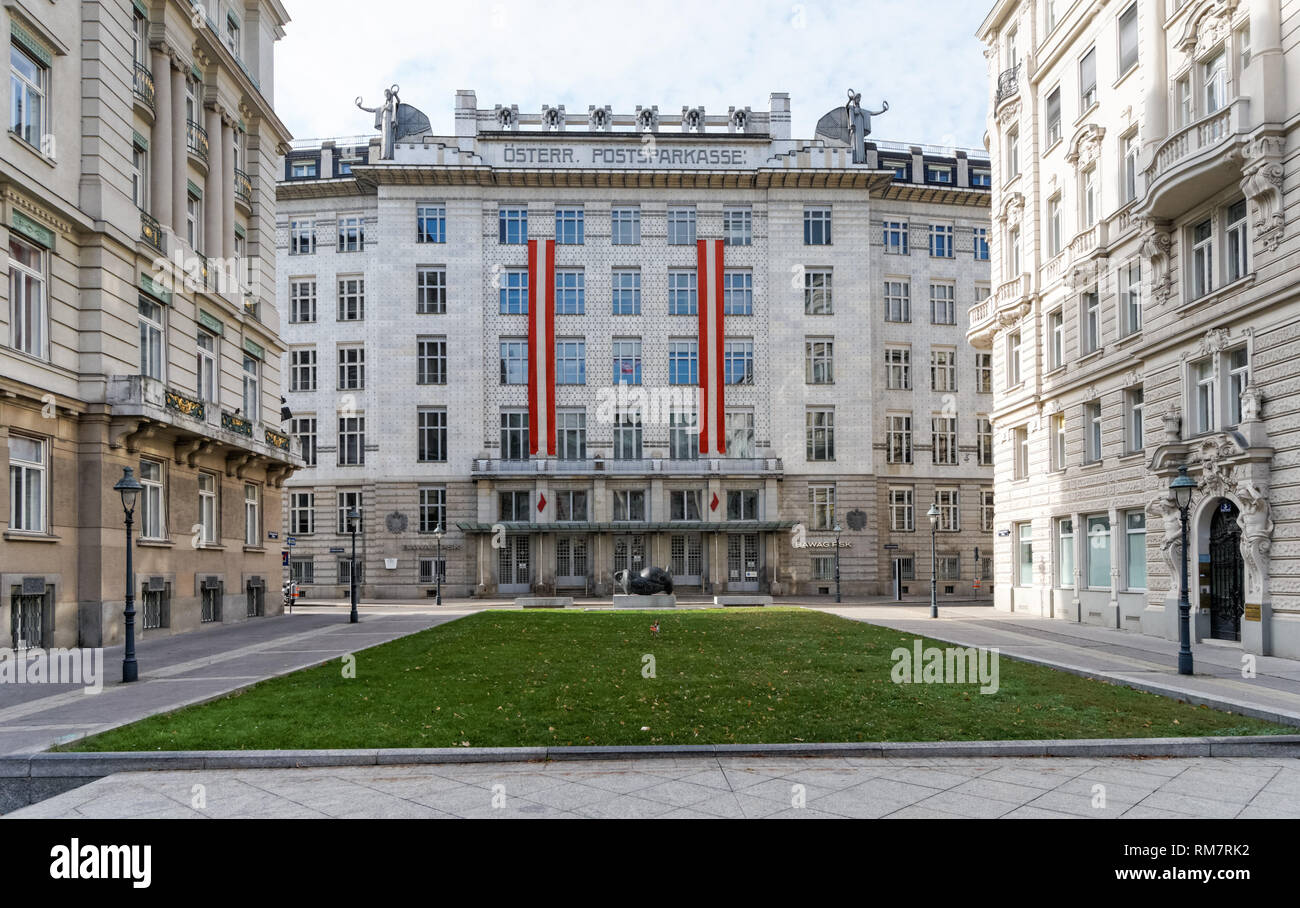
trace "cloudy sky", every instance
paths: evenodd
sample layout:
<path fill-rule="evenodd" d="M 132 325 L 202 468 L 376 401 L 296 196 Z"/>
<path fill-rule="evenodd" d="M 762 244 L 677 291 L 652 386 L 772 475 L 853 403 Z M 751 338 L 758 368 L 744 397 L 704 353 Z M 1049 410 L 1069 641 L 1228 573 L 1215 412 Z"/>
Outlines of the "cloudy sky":
<path fill-rule="evenodd" d="M 369 107 L 380 103 L 384 86 L 400 83 L 402 100 L 425 111 L 437 134 L 451 134 L 454 91 L 473 88 L 480 108 L 517 103 L 521 111 L 539 111 L 543 102 L 585 115 L 588 105 L 611 105 L 616 113 L 631 113 L 637 105 L 659 105 L 661 112 L 679 112 L 683 105 L 703 105 L 708 113 L 725 113 L 730 105 L 765 110 L 773 90 L 791 94 L 794 137 L 810 138 L 818 117 L 844 102 L 847 87 L 861 91 L 864 105 L 876 110 L 885 97 L 892 110 L 872 122 L 875 138 L 981 148 L 988 89 L 982 47 L 973 35 L 992 0 L 747 0 L 552 0 L 525 2 L 514 0 L 292 0 L 286 3 L 292 19 L 278 48 L 275 105 L 297 139 L 371 133 L 374 119 L 353 106 L 359 94 Z"/>

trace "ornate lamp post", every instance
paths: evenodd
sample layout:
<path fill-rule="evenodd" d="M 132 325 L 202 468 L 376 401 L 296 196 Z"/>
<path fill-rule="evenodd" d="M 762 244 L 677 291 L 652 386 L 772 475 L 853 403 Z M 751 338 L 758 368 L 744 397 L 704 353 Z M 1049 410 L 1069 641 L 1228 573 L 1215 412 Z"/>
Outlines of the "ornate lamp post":
<path fill-rule="evenodd" d="M 1181 528 L 1181 572 L 1180 597 L 1178 606 L 1180 646 L 1178 656 L 1178 674 L 1183 675 L 1193 675 L 1193 657 L 1190 646 L 1190 613 L 1188 563 L 1188 521 L 1189 509 L 1193 495 L 1198 487 L 1196 481 L 1189 476 L 1185 465 L 1179 467 L 1179 473 L 1171 483 L 1170 488 L 1180 512 Z"/>
<path fill-rule="evenodd" d="M 441 543 L 444 535 L 444 531 L 440 521 L 434 532 L 434 534 L 437 544 L 437 559 L 435 563 L 436 591 L 435 605 L 441 606 L 442 602 L 441 591 L 442 561 L 442 556 Z"/>
<path fill-rule="evenodd" d="M 358 595 L 356 549 L 356 534 L 361 515 L 354 507 L 347 513 L 347 528 L 351 536 L 352 548 L 350 566 L 350 601 L 351 605 L 350 618 L 350 623 L 358 623 L 359 619 L 358 610 Z"/>
<path fill-rule="evenodd" d="M 940 514 L 937 503 L 932 503 L 926 515 L 930 522 L 932 533 L 932 562 L 931 581 L 930 618 L 938 618 L 937 597 L 937 561 L 936 540 L 937 526 Z"/>
<path fill-rule="evenodd" d="M 842 527 L 836 522 L 833 531 L 835 535 L 835 566 L 836 602 L 841 603 L 840 566 L 840 535 L 842 532 Z"/>
<path fill-rule="evenodd" d="M 142 485 L 133 475 L 133 467 L 124 467 L 123 477 L 115 484 L 114 489 L 119 492 L 125 516 L 126 540 L 126 582 L 124 615 L 125 633 L 125 646 L 123 662 L 123 682 L 135 682 L 138 678 L 138 667 L 135 651 L 134 624 L 135 620 L 133 559 L 132 542 L 133 514 Z"/>

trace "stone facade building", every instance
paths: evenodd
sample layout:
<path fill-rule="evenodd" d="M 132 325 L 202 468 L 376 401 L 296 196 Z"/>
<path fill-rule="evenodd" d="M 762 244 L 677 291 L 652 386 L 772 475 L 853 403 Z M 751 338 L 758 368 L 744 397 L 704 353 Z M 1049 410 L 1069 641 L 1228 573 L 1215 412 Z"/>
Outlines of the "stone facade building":
<path fill-rule="evenodd" d="M 969 339 L 994 355 L 998 608 L 1177 638 L 1180 516 L 1169 495 L 1170 480 L 1184 464 L 1201 486 L 1190 512 L 1188 557 L 1194 638 L 1238 642 L 1246 652 L 1300 657 L 1300 512 L 1296 368 L 1300 319 L 1294 276 L 1300 253 L 1288 191 L 1294 189 L 1300 90 L 1299 3 L 1286 0 L 1135 0 L 1105 2 L 998 2 L 980 28 L 990 69 L 989 144 L 993 167 L 994 296 L 970 312 Z"/>
<path fill-rule="evenodd" d="M 299 143 L 286 157 L 279 187 L 278 293 L 287 314 L 285 367 L 294 434 L 309 466 L 286 485 L 285 520 L 294 538 L 293 573 L 315 596 L 346 596 L 351 544 L 345 514 L 360 506 L 361 595 L 410 598 L 431 595 L 441 568 L 445 595 L 505 595 L 559 589 L 609 594 L 614 571 L 664 565 L 686 590 L 833 594 L 837 525 L 844 593 L 887 593 L 897 557 L 908 596 L 929 595 L 929 505 L 938 495 L 940 595 L 969 597 L 991 565 L 991 432 L 980 429 L 991 402 L 990 371 L 962 335 L 968 308 L 988 293 L 988 165 L 962 151 L 869 142 L 864 163 L 856 164 L 843 141 L 791 139 L 789 96 L 773 93 L 768 110 L 684 108 L 679 117 L 649 106 L 634 111 L 479 108 L 474 92 L 459 92 L 453 136 L 398 134 L 389 159 L 380 138 Z M 445 528 L 440 569 L 435 529 Z"/>
<path fill-rule="evenodd" d="M 279 320 L 274 298 L 274 166 L 289 136 L 272 109 L 273 47 L 288 17 L 278 0 L 182 2 L 116 0 L 76 3 L 12 0 L 1 15 L 10 43 L 9 129 L 0 141 L 0 189 L 8 271 L 0 290 L 0 488 L 6 503 L 0 547 L 0 647 L 98 646 L 120 642 L 125 581 L 124 513 L 115 485 L 129 466 L 145 486 L 135 510 L 137 626 L 146 638 L 277 612 L 280 553 L 264 541 L 280 528 L 280 484 L 298 463 L 280 429 Z"/>

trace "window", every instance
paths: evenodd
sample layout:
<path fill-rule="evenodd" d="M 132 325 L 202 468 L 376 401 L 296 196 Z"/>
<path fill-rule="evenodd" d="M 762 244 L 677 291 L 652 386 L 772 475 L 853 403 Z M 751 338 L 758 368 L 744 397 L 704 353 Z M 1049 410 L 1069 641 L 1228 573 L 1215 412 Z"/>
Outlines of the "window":
<path fill-rule="evenodd" d="M 164 345 L 163 341 L 164 323 L 163 307 L 143 297 L 138 299 L 140 374 L 149 378 L 161 381 L 164 377 Z"/>
<path fill-rule="evenodd" d="M 615 339 L 612 343 L 613 369 L 613 384 L 641 385 L 641 339 Z"/>
<path fill-rule="evenodd" d="M 290 280 L 290 308 L 289 319 L 291 323 L 312 323 L 316 321 L 317 303 L 317 297 L 316 280 Z"/>
<path fill-rule="evenodd" d="M 142 210 L 147 210 L 148 164 L 148 151 L 137 142 L 132 144 L 131 177 L 132 200 L 135 205 Z"/>
<path fill-rule="evenodd" d="M 1083 227 L 1091 227 L 1097 223 L 1098 199 L 1096 175 L 1096 170 L 1095 166 L 1086 169 L 1081 175 L 1082 185 L 1081 195 L 1082 199 L 1082 215 Z"/>
<path fill-rule="evenodd" d="M 170 607 L 169 584 L 164 584 L 163 589 L 154 589 L 144 588 L 141 592 L 141 628 L 145 630 L 162 628 L 170 626 Z"/>
<path fill-rule="evenodd" d="M 955 465 L 957 461 L 956 417 L 932 416 L 932 463 L 942 465 Z"/>
<path fill-rule="evenodd" d="M 291 422 L 291 432 L 296 438 L 299 451 L 307 467 L 316 466 L 316 419 L 312 417 L 295 417 Z"/>
<path fill-rule="evenodd" d="M 582 245 L 584 241 L 584 210 L 580 208 L 558 208 L 555 213 L 555 240 L 558 245 Z"/>
<path fill-rule="evenodd" d="M 1204 90 L 1204 100 L 1205 104 L 1204 113 L 1207 116 L 1216 112 L 1226 106 L 1226 54 L 1221 51 L 1209 60 L 1201 64 L 1202 83 Z"/>
<path fill-rule="evenodd" d="M 1047 213 L 1047 240 L 1049 256 L 1054 257 L 1062 251 L 1063 245 L 1061 198 L 1059 193 L 1048 200 Z"/>
<path fill-rule="evenodd" d="M 993 370 L 991 353 L 984 353 L 976 352 L 976 389 L 978 393 L 993 393 L 992 380 Z"/>
<path fill-rule="evenodd" d="M 613 456 L 615 460 L 640 460 L 642 456 L 642 426 L 641 415 L 639 411 L 622 411 L 615 416 L 613 439 L 614 443 Z"/>
<path fill-rule="evenodd" d="M 241 54 L 240 29 L 238 21 L 235 19 L 233 14 L 229 14 L 227 18 L 226 27 L 226 44 L 231 53 L 238 58 Z"/>
<path fill-rule="evenodd" d="M 420 385 L 447 385 L 447 339 L 443 337 L 422 337 L 415 340 L 415 384 Z"/>
<path fill-rule="evenodd" d="M 1046 129 L 1045 144 L 1048 148 L 1061 139 L 1061 108 L 1060 89 L 1058 85 L 1047 97 L 1046 104 Z"/>
<path fill-rule="evenodd" d="M 448 446 L 447 423 L 447 412 L 445 408 L 419 407 L 417 411 L 417 460 L 424 463 L 446 462 Z"/>
<path fill-rule="evenodd" d="M 809 506 L 810 528 L 816 530 L 832 530 L 836 524 L 836 487 L 832 485 L 809 485 Z"/>
<path fill-rule="evenodd" d="M 886 309 L 885 317 L 887 321 L 896 322 L 911 322 L 910 305 L 910 283 L 903 280 L 886 280 L 884 287 L 884 294 Z"/>
<path fill-rule="evenodd" d="M 954 180 L 954 171 L 951 166 L 926 164 L 925 169 L 926 183 L 945 184 L 951 184 Z"/>
<path fill-rule="evenodd" d="M 1005 145 L 1007 169 L 1006 179 L 1009 181 L 1019 175 L 1019 132 L 1017 127 L 1008 131 Z"/>
<path fill-rule="evenodd" d="M 993 464 L 993 433 L 990 419 L 984 415 L 979 415 L 976 420 L 977 426 L 977 461 L 980 466 L 989 466 Z"/>
<path fill-rule="evenodd" d="M 819 207 L 804 208 L 804 245 L 831 245 L 831 209 Z"/>
<path fill-rule="evenodd" d="M 753 292 L 752 287 L 752 272 L 746 271 L 726 270 L 724 274 L 723 298 L 724 306 L 724 315 L 752 315 Z"/>
<path fill-rule="evenodd" d="M 748 339 L 742 340 L 735 340 L 727 339 L 724 344 L 724 380 L 727 385 L 744 384 L 752 384 L 754 380 L 754 342 Z"/>
<path fill-rule="evenodd" d="M 316 237 L 314 221 L 310 220 L 292 220 L 290 224 L 290 255 L 299 255 L 314 254 L 316 250 Z"/>
<path fill-rule="evenodd" d="M 1133 3 L 1118 16 L 1119 72 L 1125 74 L 1138 63 L 1138 33 L 1137 4 Z"/>
<path fill-rule="evenodd" d="M 419 558 L 419 577 L 418 582 L 422 584 L 430 584 L 440 581 L 446 583 L 446 559 L 426 558 Z"/>
<path fill-rule="evenodd" d="M 1140 260 L 1136 258 L 1121 267 L 1119 271 L 1120 283 L 1121 325 L 1124 336 L 1129 336 L 1141 330 L 1142 326 L 1142 296 Z"/>
<path fill-rule="evenodd" d="M 1014 276 L 1020 274 L 1020 227 L 1012 227 L 1007 233 L 1007 269 L 1010 274 Z"/>
<path fill-rule="evenodd" d="M 678 339 L 669 341 L 669 383 L 673 385 L 698 385 L 698 360 L 697 341 L 693 340 Z"/>
<path fill-rule="evenodd" d="M 805 339 L 805 379 L 807 384 L 828 384 L 833 383 L 833 341 L 820 339 Z"/>
<path fill-rule="evenodd" d="M 893 169 L 894 173 L 894 180 L 904 182 L 910 182 L 911 166 L 911 158 L 894 159 L 881 158 L 881 167 L 885 169 Z"/>
<path fill-rule="evenodd" d="M 1085 432 L 1085 463 L 1093 463 L 1102 460 L 1102 409 L 1100 401 L 1092 401 L 1084 404 L 1083 413 L 1083 420 Z"/>
<path fill-rule="evenodd" d="M 441 527 L 446 532 L 446 487 L 421 487 L 418 492 L 419 533 L 432 533 Z"/>
<path fill-rule="evenodd" d="M 1246 22 L 1237 32 L 1237 45 L 1239 56 L 1239 69 L 1244 70 L 1249 66 L 1252 58 L 1250 23 Z"/>
<path fill-rule="evenodd" d="M 43 151 L 42 140 L 46 133 L 45 116 L 49 70 L 16 44 L 11 44 L 11 131 L 27 143 Z"/>
<path fill-rule="evenodd" d="M 348 515 L 354 511 L 360 515 L 364 515 L 363 500 L 363 493 L 359 491 L 339 491 L 336 495 L 336 514 L 337 518 L 336 531 L 338 535 L 346 535 L 350 533 Z M 357 529 L 359 533 L 361 529 L 359 519 Z"/>
<path fill-rule="evenodd" d="M 306 391 L 315 391 L 317 386 L 317 351 L 313 348 L 295 349 L 290 351 L 290 390 L 295 392 Z M 200 338 L 200 365 L 203 361 L 203 346 L 201 333 Z"/>
<path fill-rule="evenodd" d="M 829 315 L 833 313 L 832 294 L 832 272 L 828 270 L 806 270 L 804 274 L 804 290 L 805 314 L 812 315 Z"/>
<path fill-rule="evenodd" d="M 557 270 L 555 274 L 555 311 L 557 315 L 581 315 L 585 313 L 585 272 L 580 269 L 570 269 L 568 270 Z"/>
<path fill-rule="evenodd" d="M 1250 382 L 1250 374 L 1247 348 L 1243 346 L 1233 350 L 1227 355 L 1229 374 L 1228 399 L 1228 424 L 1235 425 L 1240 423 L 1242 419 L 1241 399 Z"/>
<path fill-rule="evenodd" d="M 1191 369 L 1194 386 L 1195 433 L 1199 434 L 1215 431 L 1217 424 L 1215 410 L 1217 394 L 1215 370 L 1212 358 L 1207 357 L 1192 364 Z"/>
<path fill-rule="evenodd" d="M 338 379 L 338 390 L 363 390 L 365 386 L 365 349 L 361 346 L 338 347 L 337 357 Z"/>
<path fill-rule="evenodd" d="M 1227 209 L 1225 233 L 1226 239 L 1226 282 L 1231 283 L 1245 277 L 1249 272 L 1248 256 L 1249 248 L 1247 237 L 1247 206 L 1244 199 L 1236 202 Z"/>
<path fill-rule="evenodd" d="M 445 314 L 447 298 L 447 282 L 446 269 L 442 267 L 421 266 L 417 268 L 417 314 Z"/>
<path fill-rule="evenodd" d="M 988 228 L 982 227 L 978 227 L 973 229 L 973 255 L 975 260 L 980 261 L 990 261 L 990 256 L 988 232 Z"/>
<path fill-rule="evenodd" d="M 934 257 L 953 258 L 953 225 L 931 225 L 929 236 L 930 255 Z"/>
<path fill-rule="evenodd" d="M 526 245 L 528 238 L 528 213 L 526 208 L 501 208 L 498 213 L 499 243 L 506 245 Z"/>
<path fill-rule="evenodd" d="M 557 450 L 559 459 L 570 461 L 586 459 L 586 415 L 584 410 L 560 410 L 557 414 Z"/>
<path fill-rule="evenodd" d="M 364 230 L 363 221 L 360 216 L 351 216 L 349 217 L 341 217 L 338 222 L 338 239 L 337 248 L 339 252 L 358 252 L 364 250 Z"/>
<path fill-rule="evenodd" d="M 139 518 L 141 538 L 157 540 L 166 538 L 166 524 L 164 470 L 163 463 L 146 459 L 139 462 L 139 476 L 142 489 L 139 495 Z"/>
<path fill-rule="evenodd" d="M 617 521 L 642 521 L 646 520 L 645 497 L 645 490 L 616 490 L 612 492 L 613 500 L 613 513 L 612 520 Z"/>
<path fill-rule="evenodd" d="M 885 354 L 887 388 L 891 390 L 911 390 L 910 347 L 886 347 Z"/>
<path fill-rule="evenodd" d="M 1095 352 L 1100 348 L 1100 307 L 1098 290 L 1094 289 L 1081 294 L 1081 319 L 1080 354 L 1085 355 Z"/>
<path fill-rule="evenodd" d="M 635 245 L 640 243 L 640 208 L 632 208 L 615 208 L 611 210 L 611 241 L 613 245 Z"/>
<path fill-rule="evenodd" d="M 506 269 L 501 276 L 501 285 L 499 293 L 499 314 L 528 314 L 528 271 L 524 269 Z"/>
<path fill-rule="evenodd" d="M 365 461 L 365 416 L 341 416 L 338 421 L 339 428 L 337 449 L 338 457 L 338 465 L 363 465 Z"/>
<path fill-rule="evenodd" d="M 957 390 L 956 369 L 956 350 L 932 349 L 930 357 L 931 381 L 931 388 L 935 391 L 953 391 Z"/>
<path fill-rule="evenodd" d="M 886 254 L 897 254 L 904 255 L 908 254 L 909 231 L 907 222 L 893 221 L 885 221 L 883 225 L 883 233 L 885 250 Z"/>
<path fill-rule="evenodd" d="M 1122 169 L 1121 174 L 1121 199 L 1126 203 L 1133 201 L 1137 196 L 1139 157 L 1139 146 L 1135 132 L 1121 138 Z"/>
<path fill-rule="evenodd" d="M 1067 442 L 1065 413 L 1058 412 L 1051 415 L 1051 469 L 1055 471 L 1065 470 L 1067 466 Z"/>
<path fill-rule="evenodd" d="M 558 339 L 556 343 L 555 382 L 560 385 L 585 385 L 585 340 L 577 339 Z"/>
<path fill-rule="evenodd" d="M 1018 330 L 1008 335 L 1006 344 L 1007 360 L 1007 387 L 1012 388 L 1021 384 L 1022 379 L 1021 368 L 1021 334 Z"/>
<path fill-rule="evenodd" d="M 46 532 L 46 502 L 47 492 L 46 441 L 11 434 L 9 438 L 9 530 L 38 533 Z"/>
<path fill-rule="evenodd" d="M 946 283 L 932 283 L 929 288 L 930 296 L 930 313 L 931 323 L 937 325 L 955 325 L 955 285 Z"/>
<path fill-rule="evenodd" d="M 672 490 L 670 494 L 670 521 L 701 521 L 701 492 L 697 490 Z"/>
<path fill-rule="evenodd" d="M 290 579 L 300 585 L 309 585 L 314 584 L 314 559 L 309 556 L 291 558 L 290 564 Z M 220 620 L 219 617 L 212 620 Z"/>
<path fill-rule="evenodd" d="M 46 343 L 47 319 L 44 270 L 46 256 L 43 250 L 12 237 L 9 244 L 10 324 L 10 344 L 12 348 L 42 359 L 47 357 Z M 143 363 L 145 346 L 145 328 L 141 321 L 141 350 Z M 151 373 L 142 368 L 141 373 L 161 378 L 161 365 L 159 361 L 158 374 Z M 161 310 L 154 306 L 158 311 L 158 325 L 161 332 Z"/>
<path fill-rule="evenodd" d="M 886 444 L 887 462 L 901 464 L 912 463 L 912 418 L 910 414 L 889 414 L 887 418 L 887 431 Z"/>
<path fill-rule="evenodd" d="M 669 245 L 692 245 L 696 243 L 696 210 L 692 207 L 681 207 L 679 208 L 669 208 L 667 212 L 667 241 Z"/>
<path fill-rule="evenodd" d="M 1131 590 L 1143 590 L 1147 587 L 1146 570 L 1146 540 L 1145 513 L 1140 510 L 1124 512 L 1126 564 L 1126 587 Z"/>
<path fill-rule="evenodd" d="M 959 532 L 960 528 L 959 490 L 951 488 L 940 488 L 935 490 L 935 503 L 939 510 L 939 518 L 937 529 L 942 532 Z"/>
<path fill-rule="evenodd" d="M 1192 246 L 1191 277 L 1193 298 L 1198 298 L 1207 294 L 1214 288 L 1213 255 L 1214 232 L 1212 219 L 1207 218 L 1192 228 Z"/>
<path fill-rule="evenodd" d="M 1062 518 L 1056 521 L 1057 533 L 1057 567 L 1058 571 L 1057 580 L 1057 586 L 1064 588 L 1073 588 L 1075 583 L 1074 572 L 1074 539 L 1073 520 L 1069 518 Z"/>
<path fill-rule="evenodd" d="M 500 416 L 500 443 L 502 459 L 517 461 L 528 460 L 530 452 L 529 431 L 529 413 L 525 410 L 503 410 Z"/>
<path fill-rule="evenodd" d="M 808 408 L 806 412 L 806 459 L 810 461 L 834 461 L 834 408 Z"/>
<path fill-rule="evenodd" d="M 613 315 L 641 315 L 641 275 L 639 270 L 633 269 L 615 269 L 612 274 L 612 291 Z"/>
<path fill-rule="evenodd" d="M 1086 517 L 1087 536 L 1086 561 L 1087 586 L 1091 588 L 1109 588 L 1111 584 L 1110 572 L 1111 560 L 1110 525 L 1109 518 L 1106 514 Z"/>
<path fill-rule="evenodd" d="M 579 522 L 588 520 L 588 505 L 587 492 L 583 490 L 562 490 L 554 493 L 556 497 L 556 520 L 562 522 Z M 695 512 L 696 516 L 688 519 L 698 519 L 699 510 L 697 496 Z"/>
<path fill-rule="evenodd" d="M 337 317 L 338 321 L 358 321 L 364 319 L 365 289 L 365 282 L 363 277 L 355 277 L 338 278 Z"/>
<path fill-rule="evenodd" d="M 446 243 L 446 210 L 444 205 L 426 205 L 417 207 L 417 243 Z"/>
<path fill-rule="evenodd" d="M 749 410 L 732 410 L 726 412 L 724 426 L 726 437 L 726 450 L 731 457 L 740 458 L 754 457 L 755 432 L 754 425 L 754 413 Z"/>
<path fill-rule="evenodd" d="M 1019 480 L 1029 478 L 1029 446 L 1028 429 L 1025 425 L 1013 429 L 1014 479 Z"/>
<path fill-rule="evenodd" d="M 994 491 L 986 489 L 981 491 L 981 514 L 980 529 L 984 532 L 990 532 L 994 531 L 995 516 Z"/>
<path fill-rule="evenodd" d="M 750 208 L 723 208 L 723 228 L 724 246 L 748 246 L 752 244 L 752 213 Z"/>
<path fill-rule="evenodd" d="M 500 384 L 527 384 L 529 369 L 528 360 L 529 348 L 527 339 L 504 339 L 499 342 L 500 360 Z"/>
<path fill-rule="evenodd" d="M 759 491 L 752 489 L 744 490 L 729 490 L 726 494 L 726 510 L 727 520 L 744 520 L 753 521 L 759 519 Z M 833 510 L 833 502 L 834 486 L 830 490 Z M 813 488 L 810 488 L 810 500 L 812 496 Z"/>
<path fill-rule="evenodd" d="M 1126 449 L 1128 453 L 1134 453 L 1142 451 L 1144 447 L 1144 424 L 1143 420 L 1144 392 L 1140 386 L 1125 390 L 1125 435 Z"/>
<path fill-rule="evenodd" d="M 1080 111 L 1087 111 L 1097 100 L 1097 89 L 1096 56 L 1095 48 L 1090 48 L 1079 61 Z"/>
<path fill-rule="evenodd" d="M 1032 525 L 1027 523 L 1017 524 L 1017 563 L 1018 567 L 1016 579 L 1018 586 L 1027 587 L 1033 584 L 1033 558 Z"/>
<path fill-rule="evenodd" d="M 346 558 L 338 558 L 337 563 L 337 584 L 344 586 L 351 586 L 353 580 L 352 571 L 353 562 Z M 360 586 L 364 581 L 364 564 L 359 557 L 356 562 L 356 583 Z"/>
<path fill-rule="evenodd" d="M 1049 314 L 1047 319 L 1048 325 L 1047 339 L 1048 345 L 1048 368 L 1054 370 L 1064 366 L 1064 331 L 1063 312 L 1058 309 Z"/>
<path fill-rule="evenodd" d="M 972 168 L 969 172 L 970 186 L 977 188 L 989 188 L 992 184 L 991 174 L 989 170 L 984 168 Z"/>
<path fill-rule="evenodd" d="M 668 314 L 673 315 L 697 315 L 697 274 L 695 270 L 669 270 L 668 275 Z"/>
<path fill-rule="evenodd" d="M 290 497 L 289 532 L 296 535 L 308 535 L 314 533 L 314 493 L 309 492 L 291 492 Z"/>
<path fill-rule="evenodd" d="M 290 167 L 291 178 L 296 179 L 301 179 L 316 178 L 318 174 L 318 162 L 314 160 L 292 161 Z M 191 83 L 187 79 L 187 85 Z"/>
<path fill-rule="evenodd" d="M 1175 87 L 1176 108 L 1175 112 L 1177 128 L 1182 128 L 1191 124 L 1193 117 L 1193 97 L 1191 87 L 1190 77 L 1185 77 L 1178 80 Z"/>
<path fill-rule="evenodd" d="M 890 487 L 889 492 L 889 505 L 891 529 L 896 532 L 910 532 L 914 530 L 914 515 L 913 490 L 909 487 Z"/>

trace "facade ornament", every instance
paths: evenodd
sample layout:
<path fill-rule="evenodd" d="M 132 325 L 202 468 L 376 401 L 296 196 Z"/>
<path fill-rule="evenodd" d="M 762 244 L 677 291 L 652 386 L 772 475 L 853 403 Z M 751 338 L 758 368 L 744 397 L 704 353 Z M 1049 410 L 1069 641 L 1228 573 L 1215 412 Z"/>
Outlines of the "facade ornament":
<path fill-rule="evenodd" d="M 692 107 L 682 106 L 681 132 L 686 133 L 703 133 L 705 130 L 705 112 L 703 107 Z"/>
<path fill-rule="evenodd" d="M 597 107 L 591 104 L 588 109 L 588 126 L 591 131 L 607 132 L 611 131 L 612 125 L 612 109 L 610 105 L 606 105 L 602 107 Z"/>
<path fill-rule="evenodd" d="M 1231 32 L 1231 20 L 1240 0 L 1222 0 L 1222 2 L 1208 6 L 1197 18 L 1188 20 L 1179 41 L 1179 49 L 1184 53 L 1199 58 L 1217 47 Z"/>
<path fill-rule="evenodd" d="M 1010 226 L 1016 226 L 1020 224 L 1024 209 L 1024 196 L 1018 192 L 1007 193 L 1003 202 L 1000 219 Z"/>
<path fill-rule="evenodd" d="M 1242 150 L 1242 179 L 1239 187 L 1254 207 L 1253 238 L 1265 251 L 1275 252 L 1284 236 L 1285 226 L 1282 198 L 1285 169 L 1282 162 L 1283 138 L 1269 135 L 1252 139 Z"/>
<path fill-rule="evenodd" d="M 1122 387 L 1130 387 L 1141 384 L 1143 380 L 1143 375 L 1140 370 L 1134 369 L 1126 373 L 1122 379 Z"/>
<path fill-rule="evenodd" d="M 543 131 L 564 131 L 566 117 L 565 110 L 565 106 L 562 104 L 557 107 L 553 107 L 543 104 L 541 118 Z"/>
<path fill-rule="evenodd" d="M 657 132 L 659 123 L 659 110 L 657 105 L 649 107 L 643 107 L 639 104 L 636 108 L 636 123 L 638 131 L 645 132 Z"/>
<path fill-rule="evenodd" d="M 1167 488 L 1148 504 L 1146 509 L 1148 516 L 1161 521 L 1163 536 L 1161 547 L 1161 554 L 1171 579 L 1171 589 L 1179 583 L 1182 557 L 1181 534 L 1181 513 L 1174 495 Z"/>
<path fill-rule="evenodd" d="M 1261 415 L 1264 396 L 1253 380 L 1251 380 L 1240 396 L 1241 419 L 1242 423 L 1258 421 Z"/>
<path fill-rule="evenodd" d="M 1262 593 L 1263 578 L 1267 577 L 1269 556 L 1271 549 L 1271 539 L 1275 526 L 1271 513 L 1271 506 L 1268 497 L 1252 483 L 1244 481 L 1237 485 L 1237 496 L 1241 503 L 1241 511 L 1237 523 L 1242 532 L 1240 545 L 1242 557 L 1246 567 L 1246 590 L 1248 596 L 1260 597 Z"/>
<path fill-rule="evenodd" d="M 1222 352 L 1227 346 L 1229 342 L 1229 332 L 1226 328 L 1217 327 L 1209 330 L 1200 340 L 1198 346 L 1199 354 L 1203 356 Z"/>
<path fill-rule="evenodd" d="M 1171 253 L 1173 242 L 1170 225 L 1166 220 L 1143 217 L 1136 220 L 1141 237 L 1139 254 L 1147 263 L 1151 277 L 1152 298 L 1161 303 L 1168 302 L 1176 288 L 1171 266 Z"/>
<path fill-rule="evenodd" d="M 998 124 L 1004 130 L 1019 119 L 1021 108 L 1021 102 L 1018 95 L 1015 100 L 999 109 L 997 115 Z"/>
<path fill-rule="evenodd" d="M 508 107 L 499 104 L 494 107 L 494 115 L 495 121 L 501 130 L 518 131 L 519 125 L 519 112 L 517 103 Z"/>
<path fill-rule="evenodd" d="M 1165 443 L 1173 443 L 1179 440 L 1181 432 L 1182 415 L 1180 407 L 1172 406 L 1165 411 L 1162 415 Z"/>
<path fill-rule="evenodd" d="M 1106 129 L 1093 123 L 1088 123 L 1079 129 L 1071 141 L 1065 159 L 1078 171 L 1084 170 L 1098 159 Z"/>
<path fill-rule="evenodd" d="M 728 115 L 729 131 L 743 133 L 748 132 L 752 119 L 751 107 L 737 108 L 733 106 L 729 108 Z"/>

